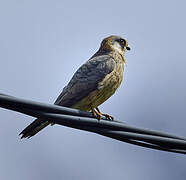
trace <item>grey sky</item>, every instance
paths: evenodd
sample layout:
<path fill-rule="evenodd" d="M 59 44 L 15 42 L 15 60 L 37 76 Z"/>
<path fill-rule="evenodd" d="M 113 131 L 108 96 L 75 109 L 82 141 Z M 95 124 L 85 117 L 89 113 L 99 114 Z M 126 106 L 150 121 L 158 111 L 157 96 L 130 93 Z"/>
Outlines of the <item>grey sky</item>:
<path fill-rule="evenodd" d="M 102 110 L 132 125 L 159 130 L 186 137 L 186 48 L 185 1 L 143 1 L 127 1 L 123 0 L 108 1 L 104 0 L 84 1 L 35 0 L 29 1 L 24 0 L 14 1 L 0 1 L 0 72 L 1 92 L 18 97 L 49 103 L 53 103 L 55 99 L 72 76 L 76 69 L 96 52 L 103 38 L 112 34 L 123 36 L 128 40 L 132 50 L 126 54 L 128 65 L 125 71 L 125 76 L 121 87 L 116 94 L 101 106 Z M 29 180 L 36 179 L 64 179 L 68 180 L 77 179 L 101 179 L 110 179 L 155 180 L 173 179 L 186 180 L 186 156 L 146 149 L 90 133 L 55 125 L 45 130 L 29 140 L 19 140 L 18 133 L 31 122 L 34 118 L 6 110 L 0 109 L 1 124 L 0 129 L 0 179 L 9 180 L 25 179 Z"/>

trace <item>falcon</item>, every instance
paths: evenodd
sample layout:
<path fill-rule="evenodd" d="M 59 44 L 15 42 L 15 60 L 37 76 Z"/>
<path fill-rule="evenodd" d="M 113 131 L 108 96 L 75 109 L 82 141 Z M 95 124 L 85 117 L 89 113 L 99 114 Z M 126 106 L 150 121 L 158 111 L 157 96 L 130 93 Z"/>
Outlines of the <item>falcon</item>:
<path fill-rule="evenodd" d="M 112 35 L 104 39 L 101 43 L 99 50 L 87 61 L 77 70 L 68 84 L 64 88 L 62 92 L 57 99 L 54 104 L 56 105 L 73 108 L 85 111 L 91 111 L 96 118 L 100 120 L 104 116 L 109 119 L 113 119 L 113 117 L 107 114 L 101 112 L 98 107 L 100 105 L 113 95 L 120 85 L 123 79 L 124 67 L 126 63 L 125 52 L 130 49 L 127 40 L 119 36 Z M 30 138 L 36 134 L 51 123 L 42 119 L 36 119 L 20 133 L 21 138 Z"/>

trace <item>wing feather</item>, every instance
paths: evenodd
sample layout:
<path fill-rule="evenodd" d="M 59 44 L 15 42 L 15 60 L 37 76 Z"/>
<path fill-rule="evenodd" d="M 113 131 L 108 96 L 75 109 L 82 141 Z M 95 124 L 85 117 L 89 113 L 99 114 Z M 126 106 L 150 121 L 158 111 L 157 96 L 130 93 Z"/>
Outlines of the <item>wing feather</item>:
<path fill-rule="evenodd" d="M 98 83 L 104 79 L 104 77 L 113 71 L 116 65 L 116 63 L 112 57 L 108 55 L 101 55 L 103 56 L 98 56 L 94 57 L 89 60 L 78 69 L 68 84 L 63 90 L 55 102 L 55 104 L 63 106 L 70 107 L 90 94 L 90 93 L 98 88 Z"/>

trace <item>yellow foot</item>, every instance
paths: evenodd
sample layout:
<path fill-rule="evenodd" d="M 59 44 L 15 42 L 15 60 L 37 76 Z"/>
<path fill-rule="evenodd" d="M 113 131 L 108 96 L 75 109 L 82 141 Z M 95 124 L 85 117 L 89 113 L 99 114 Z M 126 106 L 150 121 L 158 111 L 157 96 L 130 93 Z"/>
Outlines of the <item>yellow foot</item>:
<path fill-rule="evenodd" d="M 92 108 L 92 110 L 93 116 L 99 120 L 102 118 L 102 114 L 98 113 L 100 112 L 94 111 L 96 110 Z"/>
<path fill-rule="evenodd" d="M 99 120 L 104 116 L 107 118 L 105 119 L 114 120 L 114 117 L 108 114 L 102 113 L 97 107 L 96 110 L 97 110 L 96 112 L 94 108 L 92 108 L 92 110 L 93 116 Z"/>
<path fill-rule="evenodd" d="M 114 120 L 114 117 L 108 114 L 104 113 L 101 112 L 98 107 L 96 109 L 99 114 L 101 114 L 101 115 L 106 117 L 106 119 L 113 120 Z"/>
<path fill-rule="evenodd" d="M 101 115 L 106 117 L 106 119 L 113 120 L 114 120 L 114 117 L 108 114 L 104 114 L 106 113 L 103 114 Z"/>

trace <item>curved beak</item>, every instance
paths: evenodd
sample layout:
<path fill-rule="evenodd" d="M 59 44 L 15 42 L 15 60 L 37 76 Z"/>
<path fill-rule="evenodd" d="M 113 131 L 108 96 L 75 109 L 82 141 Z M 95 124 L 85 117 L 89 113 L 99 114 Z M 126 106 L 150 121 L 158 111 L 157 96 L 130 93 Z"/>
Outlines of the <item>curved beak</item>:
<path fill-rule="evenodd" d="M 126 48 L 127 50 L 131 50 L 131 49 L 128 45 Z"/>

